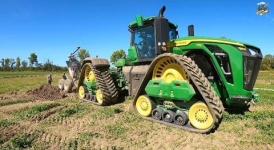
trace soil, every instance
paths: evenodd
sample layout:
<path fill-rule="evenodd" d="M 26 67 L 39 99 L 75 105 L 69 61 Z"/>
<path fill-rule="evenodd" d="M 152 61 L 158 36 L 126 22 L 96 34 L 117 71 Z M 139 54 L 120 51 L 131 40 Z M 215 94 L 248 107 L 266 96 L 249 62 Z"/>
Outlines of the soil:
<path fill-rule="evenodd" d="M 243 127 L 238 129 L 246 129 L 241 133 L 246 136 L 241 136 L 236 132 L 229 132 L 223 129 L 234 125 L 227 122 L 222 123 L 223 128 L 210 135 L 197 134 L 165 126 L 161 124 L 140 120 L 135 123 L 131 123 L 126 119 L 139 119 L 134 115 L 129 115 L 133 112 L 131 102 L 127 102 L 115 105 L 109 108 L 122 107 L 123 112 L 107 118 L 101 117 L 102 109 L 108 113 L 108 108 L 99 107 L 86 103 L 83 105 L 90 105 L 83 115 L 66 117 L 60 118 L 56 118 L 59 111 L 68 112 L 66 108 L 72 105 L 76 106 L 75 102 L 69 99 L 76 93 L 66 93 L 60 90 L 57 86 L 49 85 L 41 85 L 41 86 L 23 93 L 14 91 L 0 96 L 0 102 L 13 101 L 17 103 L 8 104 L 0 106 L 0 121 L 5 119 L 12 120 L 14 116 L 11 112 L 24 108 L 30 108 L 35 105 L 53 103 L 60 100 L 62 104 L 21 120 L 10 126 L 0 126 L 0 148 L 7 146 L 12 138 L 22 134 L 35 135 L 35 143 L 32 145 L 34 149 L 272 149 L 273 143 L 256 143 L 248 137 L 258 134 L 259 131 L 253 127 Z M 273 106 L 255 106 L 250 108 L 251 111 L 273 110 Z M 244 122 L 240 122 L 234 127 L 242 126 L 246 126 Z M 31 98 L 32 101 L 23 101 L 22 98 Z"/>
<path fill-rule="evenodd" d="M 49 85 L 45 84 L 46 85 L 42 85 L 38 88 L 36 88 L 32 90 L 27 91 L 26 94 L 30 95 L 28 96 L 34 96 L 32 97 L 40 99 L 45 100 L 55 100 L 62 99 L 68 97 L 68 94 L 67 94 L 63 91 L 58 88 L 58 86 Z"/>

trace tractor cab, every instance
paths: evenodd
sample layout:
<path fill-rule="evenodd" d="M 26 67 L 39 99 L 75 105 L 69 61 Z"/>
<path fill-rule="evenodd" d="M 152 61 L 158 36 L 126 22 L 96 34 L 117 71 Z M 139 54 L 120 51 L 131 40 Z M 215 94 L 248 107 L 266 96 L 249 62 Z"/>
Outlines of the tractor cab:
<path fill-rule="evenodd" d="M 176 30 L 178 26 L 168 21 L 163 15 L 163 14 L 165 10 L 165 5 L 164 8 L 163 6 L 159 12 L 158 18 L 154 16 L 150 17 L 144 18 L 140 15 L 136 15 L 136 20 L 130 23 L 129 26 L 129 30 L 131 33 L 130 47 L 128 50 L 128 59 L 134 64 L 138 63 L 145 64 L 150 63 L 156 56 L 161 54 L 163 53 L 170 52 L 168 47 L 167 45 L 169 41 L 176 38 L 178 34 L 177 30 Z"/>

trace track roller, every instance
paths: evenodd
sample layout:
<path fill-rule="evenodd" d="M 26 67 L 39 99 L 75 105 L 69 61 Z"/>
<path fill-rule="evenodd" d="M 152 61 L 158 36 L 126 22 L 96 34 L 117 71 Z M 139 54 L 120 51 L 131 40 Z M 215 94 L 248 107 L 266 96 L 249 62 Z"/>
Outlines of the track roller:
<path fill-rule="evenodd" d="M 174 122 L 175 124 L 183 126 L 187 124 L 189 120 L 187 114 L 184 112 L 178 112 L 180 113 L 176 113 L 174 118 Z"/>
<path fill-rule="evenodd" d="M 155 108 L 152 112 L 152 117 L 157 120 L 161 120 L 162 118 L 162 117 L 164 110 L 162 108 L 158 107 L 159 108 Z"/>
<path fill-rule="evenodd" d="M 170 123 L 172 123 L 174 120 L 175 113 L 173 111 L 169 110 L 165 111 L 164 111 L 162 116 L 163 120 L 164 121 Z"/>

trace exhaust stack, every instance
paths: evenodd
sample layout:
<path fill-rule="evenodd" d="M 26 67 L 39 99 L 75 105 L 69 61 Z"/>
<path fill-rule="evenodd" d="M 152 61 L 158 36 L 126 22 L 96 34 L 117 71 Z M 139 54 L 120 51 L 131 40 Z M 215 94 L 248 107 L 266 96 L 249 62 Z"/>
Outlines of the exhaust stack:
<path fill-rule="evenodd" d="M 194 25 L 189 25 L 188 28 L 188 36 L 194 36 Z"/>
<path fill-rule="evenodd" d="M 164 17 L 164 14 L 163 16 L 165 9 L 166 11 L 166 7 L 164 5 L 160 10 L 158 16 L 159 17 Z"/>

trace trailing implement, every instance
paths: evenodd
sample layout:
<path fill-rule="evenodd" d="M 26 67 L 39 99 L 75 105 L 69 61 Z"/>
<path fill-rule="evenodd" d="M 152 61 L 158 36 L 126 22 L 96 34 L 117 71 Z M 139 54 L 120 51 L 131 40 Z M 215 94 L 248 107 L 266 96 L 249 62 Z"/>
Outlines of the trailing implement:
<path fill-rule="evenodd" d="M 81 72 L 78 84 L 78 92 L 79 98 L 103 106 L 118 103 L 123 96 L 132 96 L 134 112 L 145 119 L 169 125 L 193 132 L 202 133 L 209 133 L 216 130 L 221 122 L 224 110 L 238 110 L 243 111 L 248 110 L 251 103 L 258 101 L 258 95 L 252 91 L 258 74 L 262 58 L 261 50 L 257 47 L 252 45 L 235 41 L 214 38 L 194 36 L 194 25 L 188 26 L 188 37 L 178 38 L 177 25 L 171 22 L 163 15 L 166 7 L 162 7 L 159 12 L 158 16 L 144 18 L 138 14 L 135 21 L 129 23 L 129 30 L 131 34 L 130 45 L 127 58 L 120 58 L 115 63 L 116 70 L 109 69 L 110 65 L 107 59 L 99 58 L 86 58 L 83 63 L 81 68 Z"/>

